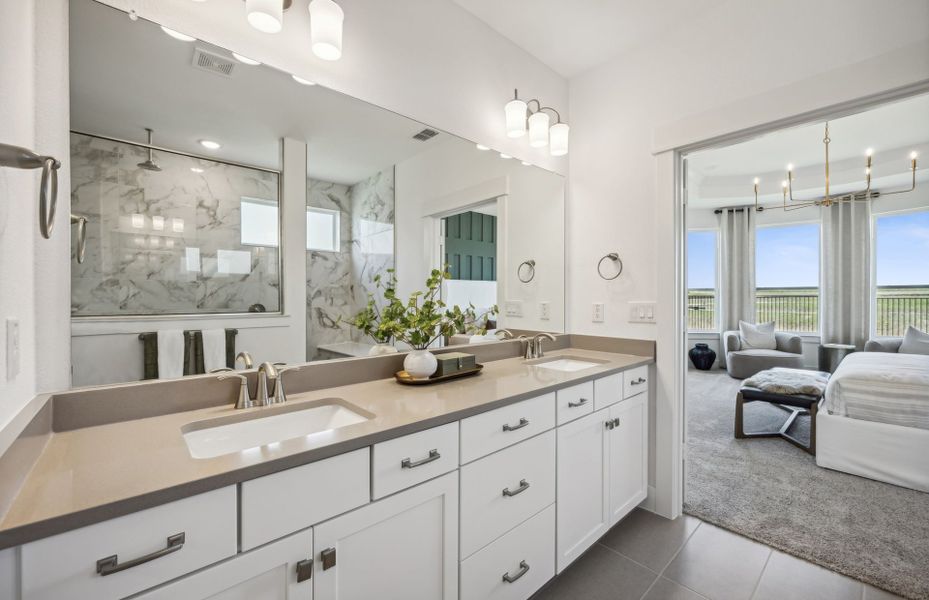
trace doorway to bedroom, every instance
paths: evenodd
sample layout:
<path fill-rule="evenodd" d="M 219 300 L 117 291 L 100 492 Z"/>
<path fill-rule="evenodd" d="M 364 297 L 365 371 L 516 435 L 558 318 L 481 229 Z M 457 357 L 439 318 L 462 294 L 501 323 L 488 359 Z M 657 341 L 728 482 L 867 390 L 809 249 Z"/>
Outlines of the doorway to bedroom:
<path fill-rule="evenodd" d="M 929 96 L 921 95 L 828 120 L 822 121 L 779 130 L 735 144 L 690 153 L 684 157 L 685 199 L 686 344 L 684 512 L 838 572 L 907 597 L 929 597 L 925 566 L 929 561 L 929 464 L 915 460 L 929 451 L 929 357 L 898 351 L 922 348 L 921 332 L 929 331 L 929 183 L 929 175 L 918 164 L 929 152 Z M 874 402 L 875 382 L 855 379 L 898 368 L 924 380 L 921 393 L 900 392 L 882 406 Z M 849 391 L 837 407 L 821 399 L 838 368 Z M 896 443 L 899 453 L 878 451 Z M 772 388 L 794 394 L 771 395 Z"/>

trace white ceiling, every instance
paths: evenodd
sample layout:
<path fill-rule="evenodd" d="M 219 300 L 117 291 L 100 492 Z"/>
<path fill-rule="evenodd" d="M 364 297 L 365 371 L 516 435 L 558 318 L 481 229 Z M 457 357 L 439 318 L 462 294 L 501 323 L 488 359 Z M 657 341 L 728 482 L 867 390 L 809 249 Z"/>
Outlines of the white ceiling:
<path fill-rule="evenodd" d="M 795 165 L 795 197 L 807 197 L 822 191 L 824 176 L 824 123 L 817 123 L 778 131 L 734 145 L 698 152 L 688 156 L 689 203 L 692 208 L 717 208 L 753 200 L 752 183 L 754 177 L 759 177 L 761 201 L 771 204 L 781 202 L 781 183 L 786 177 L 785 171 L 788 164 Z M 830 179 L 835 192 L 849 192 L 863 187 L 866 149 L 873 148 L 872 186 L 878 189 L 902 186 L 909 182 L 909 152 L 919 151 L 922 165 L 929 159 L 929 95 L 922 95 L 830 121 Z M 922 168 L 917 171 L 919 180 L 929 180 L 929 170 Z"/>
<path fill-rule="evenodd" d="M 424 143 L 411 138 L 426 125 L 320 86 L 305 86 L 294 82 L 288 74 L 266 67 L 237 63 L 230 78 L 193 68 L 193 53 L 198 46 L 229 58 L 230 52 L 202 42 L 185 43 L 166 36 L 157 25 L 142 20 L 130 21 L 125 13 L 89 0 L 71 1 L 71 126 L 74 130 L 128 140 L 145 141 L 145 126 L 154 129 L 154 145 L 269 168 L 280 168 L 280 139 L 285 136 L 308 141 L 308 175 L 317 179 L 351 185 L 384 168 L 448 141 L 467 142 L 444 132 Z M 219 151 L 208 151 L 198 144 L 199 139 L 215 140 L 223 145 Z"/>
<path fill-rule="evenodd" d="M 691 20 L 728 0 L 453 0 L 458 4 L 564 77 L 569 78 L 588 70 L 646 41 L 675 24 Z"/>

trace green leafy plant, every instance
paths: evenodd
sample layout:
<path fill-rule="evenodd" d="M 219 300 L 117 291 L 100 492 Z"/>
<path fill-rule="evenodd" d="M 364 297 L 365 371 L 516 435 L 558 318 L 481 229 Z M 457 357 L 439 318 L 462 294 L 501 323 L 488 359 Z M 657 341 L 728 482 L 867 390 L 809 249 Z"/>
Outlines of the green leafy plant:
<path fill-rule="evenodd" d="M 379 274 L 374 277 L 374 282 L 377 290 L 381 292 L 384 300 L 380 306 L 372 293 L 368 293 L 368 300 L 365 308 L 348 323 L 381 344 L 391 343 L 397 336 L 401 328 L 400 319 L 403 312 L 403 305 L 396 297 L 396 277 L 393 269 L 388 269 L 386 279 Z"/>

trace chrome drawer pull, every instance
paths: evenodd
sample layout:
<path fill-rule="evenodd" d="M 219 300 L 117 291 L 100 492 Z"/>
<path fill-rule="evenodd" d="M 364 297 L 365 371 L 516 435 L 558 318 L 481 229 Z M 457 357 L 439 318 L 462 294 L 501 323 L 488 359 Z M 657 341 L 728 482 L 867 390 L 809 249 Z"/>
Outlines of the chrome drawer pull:
<path fill-rule="evenodd" d="M 401 467 L 410 469 L 430 463 L 441 458 L 441 456 L 437 449 L 433 449 L 428 452 L 428 457 L 414 462 L 412 462 L 410 458 L 406 458 L 401 461 Z"/>
<path fill-rule="evenodd" d="M 166 547 L 144 556 L 121 563 L 118 562 L 118 558 L 116 554 L 98 560 L 96 564 L 96 572 L 102 576 L 106 576 L 115 573 L 137 566 L 178 551 L 183 548 L 185 541 L 185 531 L 168 537 Z"/>
<path fill-rule="evenodd" d="M 514 491 L 512 491 L 508 488 L 504 488 L 502 492 L 503 496 L 512 497 L 517 495 L 525 491 L 530 487 L 530 483 L 526 479 L 522 479 L 518 488 Z"/>
<path fill-rule="evenodd" d="M 631 385 L 638 385 L 644 383 L 646 383 L 647 379 L 640 377 L 638 379 L 631 381 Z"/>
<path fill-rule="evenodd" d="M 527 562 L 524 560 L 519 563 L 520 568 L 516 575 L 512 576 L 507 572 L 503 574 L 502 579 L 504 582 L 511 583 L 515 582 L 528 572 L 530 568 Z"/>
<path fill-rule="evenodd" d="M 504 424 L 502 428 L 504 432 L 515 431 L 529 425 L 529 420 L 525 418 L 520 418 L 520 419 L 517 425 Z"/>
<path fill-rule="evenodd" d="M 588 403 L 589 400 L 587 398 L 583 398 L 576 402 L 568 402 L 568 407 L 572 408 L 579 407 L 583 406 Z"/>

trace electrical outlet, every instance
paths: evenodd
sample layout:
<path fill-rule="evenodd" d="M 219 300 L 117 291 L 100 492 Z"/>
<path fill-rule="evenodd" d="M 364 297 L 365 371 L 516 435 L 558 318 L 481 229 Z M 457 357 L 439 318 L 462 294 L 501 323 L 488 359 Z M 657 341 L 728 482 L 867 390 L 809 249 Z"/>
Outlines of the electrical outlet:
<path fill-rule="evenodd" d="M 522 305 L 522 301 L 507 301 L 505 304 L 505 312 L 506 316 L 513 317 L 523 317 Z"/>
<path fill-rule="evenodd" d="M 551 316 L 550 302 L 544 301 L 539 303 L 539 315 L 541 320 L 550 320 Z"/>
<path fill-rule="evenodd" d="M 656 323 L 656 317 L 655 302 L 631 302 L 629 305 L 629 322 L 636 323 Z"/>
<path fill-rule="evenodd" d="M 14 380 L 18 374 L 20 369 L 20 358 L 21 350 L 19 320 L 12 318 L 6 318 L 6 377 L 8 381 Z"/>
<path fill-rule="evenodd" d="M 605 321 L 604 314 L 605 312 L 604 303 L 593 303 L 592 322 L 601 323 Z"/>

